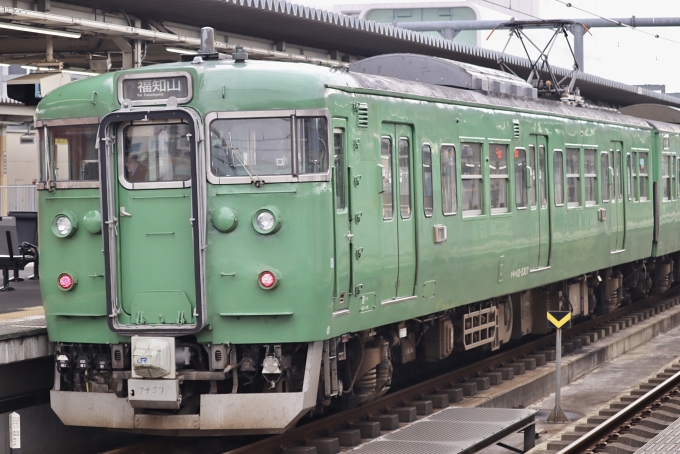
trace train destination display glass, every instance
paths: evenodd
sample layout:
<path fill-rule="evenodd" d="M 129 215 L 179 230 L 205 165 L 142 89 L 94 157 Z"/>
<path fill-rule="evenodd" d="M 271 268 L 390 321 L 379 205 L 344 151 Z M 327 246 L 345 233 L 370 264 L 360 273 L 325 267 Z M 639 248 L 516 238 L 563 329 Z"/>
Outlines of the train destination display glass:
<path fill-rule="evenodd" d="M 188 102 L 191 98 L 191 91 L 190 80 L 187 75 L 177 75 L 177 73 L 169 73 L 167 76 L 161 73 L 157 73 L 150 77 L 135 77 L 123 78 L 119 84 L 119 89 L 121 94 L 121 98 L 130 100 L 133 105 L 156 104 L 165 104 L 170 97 L 177 98 L 178 102 Z"/>

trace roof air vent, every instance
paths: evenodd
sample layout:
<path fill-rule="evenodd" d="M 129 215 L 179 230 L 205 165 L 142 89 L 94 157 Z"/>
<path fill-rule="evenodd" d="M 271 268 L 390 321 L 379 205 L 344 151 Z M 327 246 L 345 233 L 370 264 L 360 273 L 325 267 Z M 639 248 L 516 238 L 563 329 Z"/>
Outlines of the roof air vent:
<path fill-rule="evenodd" d="M 365 103 L 356 103 L 354 108 L 357 113 L 357 126 L 360 128 L 368 128 L 368 105 Z"/>
<path fill-rule="evenodd" d="M 524 80 L 514 75 L 497 70 L 440 58 L 413 54 L 387 54 L 368 58 L 352 63 L 349 67 L 350 72 L 389 77 L 414 82 L 473 90 L 504 95 L 537 98 L 537 90 Z"/>

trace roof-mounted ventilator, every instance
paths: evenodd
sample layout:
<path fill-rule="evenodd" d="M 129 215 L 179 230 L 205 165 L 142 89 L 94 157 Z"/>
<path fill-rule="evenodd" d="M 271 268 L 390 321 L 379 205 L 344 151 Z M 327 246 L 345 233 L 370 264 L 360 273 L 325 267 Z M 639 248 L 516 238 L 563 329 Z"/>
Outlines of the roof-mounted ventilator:
<path fill-rule="evenodd" d="M 440 58 L 413 54 L 388 54 L 368 58 L 354 63 L 348 67 L 351 72 L 385 76 L 403 80 L 450 87 L 507 95 L 533 98 L 537 98 L 537 90 L 524 80 L 517 76 L 506 72 Z"/>
<path fill-rule="evenodd" d="M 580 69 L 577 59 L 568 37 L 567 30 L 576 27 L 581 27 L 587 31 L 589 30 L 583 25 L 572 21 L 562 20 L 555 20 L 551 21 L 523 21 L 519 23 L 507 22 L 492 30 L 489 37 L 499 28 L 510 28 L 509 38 L 498 59 L 499 64 L 503 70 L 515 74 L 509 67 L 504 60 L 505 51 L 513 37 L 517 37 L 520 41 L 531 66 L 531 71 L 527 81 L 531 86 L 537 88 L 539 96 L 554 97 L 571 104 L 584 105 L 584 101 L 575 85 Z M 560 35 L 564 36 L 574 62 L 572 71 L 561 79 L 558 79 L 549 62 L 549 55 L 552 50 L 557 39 Z M 554 29 L 554 33 L 546 45 L 542 48 L 538 47 L 524 32 L 524 27 Z M 527 42 L 540 53 L 536 58 L 532 59 Z M 545 81 L 541 80 L 540 71 L 548 73 L 549 79 Z"/>

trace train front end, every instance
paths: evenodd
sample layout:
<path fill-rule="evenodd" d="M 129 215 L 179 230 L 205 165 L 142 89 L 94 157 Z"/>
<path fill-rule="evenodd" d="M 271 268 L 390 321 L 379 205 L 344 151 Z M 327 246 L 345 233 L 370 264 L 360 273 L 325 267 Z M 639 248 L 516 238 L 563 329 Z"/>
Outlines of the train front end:
<path fill-rule="evenodd" d="M 329 146 L 331 134 L 321 69 L 290 64 L 226 60 L 217 54 L 206 54 L 190 62 L 115 73 L 72 83 L 47 95 L 38 108 L 43 147 L 40 201 L 41 285 L 50 339 L 57 344 L 55 383 L 50 405 L 65 424 L 181 435 L 275 433 L 284 431 L 317 404 L 324 340 L 328 338 L 333 304 L 333 196 Z"/>

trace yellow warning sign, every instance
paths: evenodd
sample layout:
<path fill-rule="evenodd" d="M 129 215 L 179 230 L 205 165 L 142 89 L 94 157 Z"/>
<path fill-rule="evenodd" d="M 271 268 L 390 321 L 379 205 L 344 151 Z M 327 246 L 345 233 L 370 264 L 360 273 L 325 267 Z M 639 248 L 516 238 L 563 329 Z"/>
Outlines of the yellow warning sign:
<path fill-rule="evenodd" d="M 551 328 L 571 328 L 571 311 L 547 311 L 548 327 Z"/>

